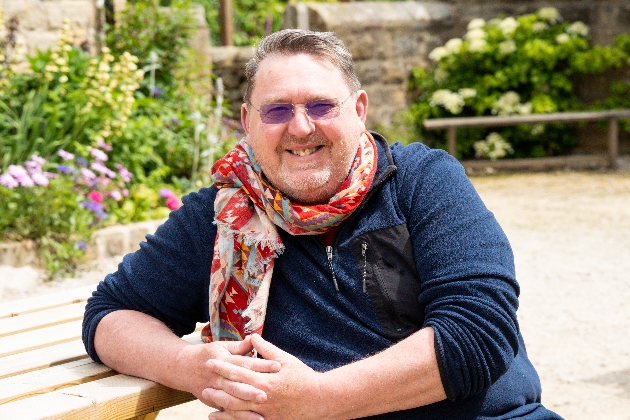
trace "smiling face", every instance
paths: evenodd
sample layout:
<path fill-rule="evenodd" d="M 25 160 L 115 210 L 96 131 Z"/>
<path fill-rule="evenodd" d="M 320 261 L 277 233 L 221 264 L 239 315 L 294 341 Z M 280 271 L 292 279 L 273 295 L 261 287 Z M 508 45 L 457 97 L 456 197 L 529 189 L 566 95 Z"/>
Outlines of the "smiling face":
<path fill-rule="evenodd" d="M 334 195 L 345 180 L 358 149 L 360 136 L 365 130 L 365 120 L 367 108 L 367 95 L 363 90 L 353 93 L 345 82 L 340 71 L 328 60 L 305 54 L 273 54 L 261 61 L 255 80 L 255 86 L 251 96 L 253 107 L 243 103 L 241 112 L 242 122 L 247 135 L 247 142 L 252 149 L 257 161 L 268 180 L 294 202 L 304 204 L 325 203 Z M 316 100 L 336 98 L 340 102 L 348 98 L 341 108 L 339 116 L 331 119 L 313 120 L 308 117 L 303 104 Z M 263 124 L 258 110 L 261 105 L 271 103 L 296 103 L 294 116 L 289 122 L 278 124 Z"/>

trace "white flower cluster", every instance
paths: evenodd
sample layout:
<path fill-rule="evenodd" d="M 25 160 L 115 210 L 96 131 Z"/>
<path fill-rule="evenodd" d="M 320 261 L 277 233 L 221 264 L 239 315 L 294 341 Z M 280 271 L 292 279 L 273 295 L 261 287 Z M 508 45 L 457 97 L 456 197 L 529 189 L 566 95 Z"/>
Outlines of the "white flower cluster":
<path fill-rule="evenodd" d="M 486 49 L 487 45 L 487 40 L 486 42 L 487 34 L 482 27 L 474 27 L 477 25 L 473 25 L 473 29 L 469 29 L 464 37 L 468 43 L 467 48 L 469 52 L 482 52 Z"/>
<path fill-rule="evenodd" d="M 555 24 L 563 20 L 560 14 L 556 8 L 550 7 L 545 7 L 537 10 L 537 16 L 541 19 L 546 21 L 550 24 Z"/>
<path fill-rule="evenodd" d="M 461 47 L 463 44 L 463 40 L 459 38 L 453 38 L 446 42 L 445 46 L 438 47 L 432 50 L 429 54 L 429 58 L 435 61 L 439 61 L 439 60 L 452 54 L 456 54 L 460 52 Z"/>
<path fill-rule="evenodd" d="M 477 93 L 475 89 L 467 88 L 458 89 L 458 92 L 453 92 L 447 89 L 441 89 L 434 92 L 430 101 L 430 106 L 441 106 L 453 114 L 457 114 L 461 113 L 465 104 L 465 99 L 475 97 Z"/>
<path fill-rule="evenodd" d="M 512 91 L 508 91 L 496 100 L 492 109 L 492 114 L 506 116 L 506 115 L 521 114 L 531 114 L 533 106 L 530 102 L 523 104 L 520 103 L 520 95 L 516 92 Z"/>
<path fill-rule="evenodd" d="M 549 28 L 549 26 L 548 24 L 544 22 L 539 21 L 533 23 L 532 28 L 533 33 L 537 34 Z"/>
<path fill-rule="evenodd" d="M 73 47 L 74 37 L 69 22 L 66 18 L 63 22 L 59 40 L 50 57 L 50 61 L 46 64 L 44 76 L 48 81 L 52 81 L 56 79 L 62 84 L 66 83 L 69 79 L 68 76 L 70 69 L 68 65 L 69 61 L 69 53 Z"/>
<path fill-rule="evenodd" d="M 511 36 L 520 25 L 520 23 L 513 17 L 508 17 L 500 21 L 498 25 L 502 32 L 505 36 Z"/>
<path fill-rule="evenodd" d="M 504 55 L 507 55 L 512 53 L 516 51 L 517 49 L 516 43 L 511 39 L 509 39 L 499 43 L 498 48 L 500 53 Z"/>
<path fill-rule="evenodd" d="M 115 117 L 112 121 L 107 120 L 103 128 L 95 138 L 96 142 L 102 142 L 112 135 L 112 131 L 117 136 L 121 136 L 121 130 L 127 126 L 128 119 L 132 112 L 134 101 L 134 92 L 140 87 L 140 82 L 144 76 L 144 72 L 138 69 L 136 57 L 127 52 L 123 53 L 117 63 L 109 48 L 103 48 L 101 59 L 92 59 L 84 81 L 86 97 L 90 98 L 83 113 L 93 112 L 94 108 L 101 109 L 108 108 Z"/>
<path fill-rule="evenodd" d="M 473 146 L 475 150 L 475 153 L 478 158 L 485 158 L 493 161 L 514 153 L 512 146 L 496 132 L 492 132 L 487 136 L 485 140 L 481 140 L 474 143 Z"/>
<path fill-rule="evenodd" d="M 566 28 L 566 32 L 571 35 L 576 35 L 580 36 L 585 37 L 589 34 L 589 27 L 581 21 L 577 21 L 570 25 Z"/>
<path fill-rule="evenodd" d="M 558 44 L 563 44 L 569 42 L 571 39 L 570 35 L 566 33 L 560 33 L 562 34 L 558 34 L 555 39 Z"/>

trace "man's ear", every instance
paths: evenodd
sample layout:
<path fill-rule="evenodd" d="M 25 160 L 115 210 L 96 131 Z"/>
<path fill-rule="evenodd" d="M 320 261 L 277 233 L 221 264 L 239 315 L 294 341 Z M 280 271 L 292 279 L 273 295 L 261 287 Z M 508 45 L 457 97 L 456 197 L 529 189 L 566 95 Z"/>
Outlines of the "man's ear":
<path fill-rule="evenodd" d="M 367 93 L 363 90 L 357 91 L 356 111 L 358 116 L 365 125 L 367 115 L 368 103 L 368 97 Z"/>
<path fill-rule="evenodd" d="M 249 131 L 249 119 L 248 121 L 249 116 L 249 112 L 248 107 L 246 103 L 243 103 L 241 107 L 241 123 L 246 135 L 248 135 Z"/>

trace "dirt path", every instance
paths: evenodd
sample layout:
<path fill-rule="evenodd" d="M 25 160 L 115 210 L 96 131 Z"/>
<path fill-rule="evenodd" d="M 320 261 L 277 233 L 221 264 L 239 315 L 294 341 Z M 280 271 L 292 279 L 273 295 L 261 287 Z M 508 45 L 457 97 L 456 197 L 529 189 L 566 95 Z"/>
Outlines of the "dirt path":
<path fill-rule="evenodd" d="M 506 232 L 514 250 L 518 278 L 521 286 L 519 320 L 530 357 L 540 376 L 543 386 L 543 404 L 569 420 L 630 420 L 630 169 L 613 174 L 564 172 L 544 174 L 501 175 L 471 178 L 489 209 L 493 211 Z M 82 275 L 78 278 L 44 285 L 32 278 L 35 271 L 29 268 L 15 269 L 0 266 L 0 301 L 35 294 L 45 293 L 96 281 L 115 268 L 115 260 L 103 262 L 96 270 Z M 207 419 L 208 409 L 197 401 L 162 411 L 158 420 Z"/>
<path fill-rule="evenodd" d="M 490 210 L 494 212 L 509 238 L 514 250 L 518 278 L 521 286 L 519 319 L 529 355 L 541 378 L 543 386 L 543 403 L 567 419 L 579 420 L 612 419 L 630 419 L 630 174 L 558 173 L 473 178 L 473 182 Z"/>

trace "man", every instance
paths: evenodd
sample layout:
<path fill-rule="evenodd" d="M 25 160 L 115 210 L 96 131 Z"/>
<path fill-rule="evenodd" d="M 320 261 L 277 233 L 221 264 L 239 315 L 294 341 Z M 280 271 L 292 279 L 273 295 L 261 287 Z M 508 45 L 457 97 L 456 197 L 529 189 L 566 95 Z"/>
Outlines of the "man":
<path fill-rule="evenodd" d="M 241 115 L 247 138 L 213 167 L 214 186 L 184 198 L 184 204 L 137 252 L 125 257 L 117 272 L 106 277 L 87 304 L 83 337 L 90 355 L 121 372 L 143 377 L 189 392 L 208 405 L 219 409 L 209 419 L 348 419 L 372 416 L 379 419 L 559 419 L 540 404 L 540 381 L 526 354 L 516 318 L 518 287 L 514 273 L 513 258 L 507 239 L 468 181 L 460 165 L 443 151 L 431 150 L 421 144 L 389 146 L 380 135 L 364 130 L 369 99 L 356 78 L 350 53 L 334 34 L 286 29 L 262 40 L 246 69 L 248 84 Z M 210 322 L 203 332 L 207 345 L 190 345 L 177 337 L 192 332 L 196 322 Z"/>

